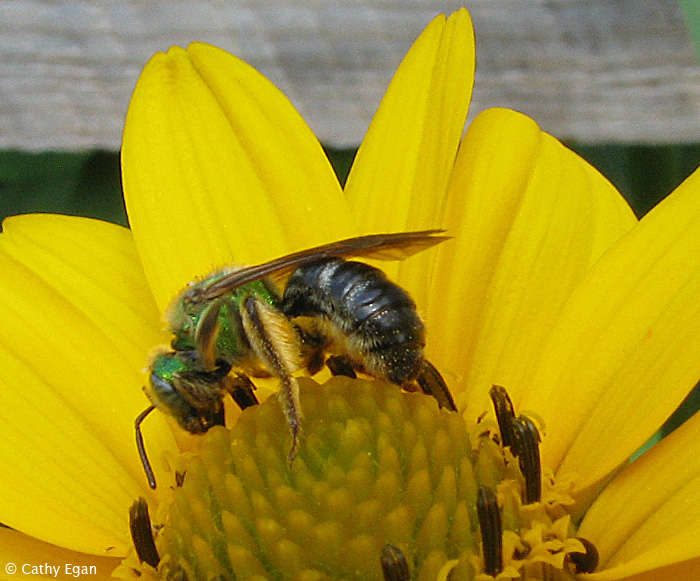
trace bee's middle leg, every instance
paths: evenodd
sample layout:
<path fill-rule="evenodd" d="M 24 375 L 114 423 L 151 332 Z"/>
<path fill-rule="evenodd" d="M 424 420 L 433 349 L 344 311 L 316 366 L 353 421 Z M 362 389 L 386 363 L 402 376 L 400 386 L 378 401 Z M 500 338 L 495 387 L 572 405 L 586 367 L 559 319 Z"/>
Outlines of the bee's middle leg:
<path fill-rule="evenodd" d="M 314 327 L 305 322 L 305 324 L 300 321 L 296 321 L 293 325 L 300 340 L 302 357 L 307 373 L 312 376 L 318 373 L 323 367 L 325 363 L 325 350 L 327 346 L 327 342 L 323 335 L 316 331 Z"/>
<path fill-rule="evenodd" d="M 326 364 L 333 376 L 343 376 L 353 378 L 357 377 L 353 363 L 347 356 L 341 355 L 334 355 L 336 356 L 331 356 L 326 359 Z"/>
<path fill-rule="evenodd" d="M 243 410 L 249 407 L 260 404 L 254 392 L 256 387 L 247 375 L 237 372 L 234 376 L 226 378 L 225 388 L 239 408 Z"/>

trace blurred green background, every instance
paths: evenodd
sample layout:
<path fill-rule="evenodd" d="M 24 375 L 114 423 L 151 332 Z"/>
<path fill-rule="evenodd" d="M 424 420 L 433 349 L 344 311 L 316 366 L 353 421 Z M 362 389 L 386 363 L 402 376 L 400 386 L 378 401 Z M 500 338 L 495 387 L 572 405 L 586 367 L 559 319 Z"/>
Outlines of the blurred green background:
<path fill-rule="evenodd" d="M 126 225 L 126 216 L 121 195 L 119 160 L 117 152 L 98 151 L 79 153 L 49 152 L 33 153 L 14 151 L 0 151 L 0 218 L 16 214 L 35 212 L 52 212 L 93 217 Z M 568 143 L 568 145 L 599 169 L 622 192 L 639 217 L 643 215 L 664 196 L 671 191 L 700 164 L 700 144 L 664 146 L 591 145 Z M 344 181 L 356 150 L 342 150 L 326 149 L 328 154 L 341 180 Z"/>

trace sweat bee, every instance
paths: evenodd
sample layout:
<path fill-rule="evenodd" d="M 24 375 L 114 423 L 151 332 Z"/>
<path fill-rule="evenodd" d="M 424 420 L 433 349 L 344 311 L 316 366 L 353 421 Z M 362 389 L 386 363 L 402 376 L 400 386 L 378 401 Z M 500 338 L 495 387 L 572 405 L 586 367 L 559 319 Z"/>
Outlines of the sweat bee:
<path fill-rule="evenodd" d="M 354 376 L 356 370 L 407 388 L 415 385 L 436 398 L 441 407 L 456 410 L 452 396 L 437 369 L 424 358 L 425 331 L 414 302 L 405 290 L 390 281 L 382 271 L 364 263 L 345 260 L 350 257 L 398 261 L 448 239 L 440 229 L 423 231 L 360 236 L 308 249 L 250 267 L 225 269 L 188 285 L 173 302 L 166 317 L 173 335 L 170 348 L 159 352 L 150 363 L 148 386 L 144 389 L 152 404 L 135 419 L 137 448 L 151 488 L 157 485 L 146 453 L 140 426 L 145 417 L 156 408 L 174 417 L 182 428 L 196 435 L 224 422 L 223 398 L 228 392 L 242 409 L 257 402 L 250 377 L 274 376 L 280 380 L 279 398 L 293 438 L 288 460 L 293 461 L 299 442 L 302 414 L 294 371 L 305 369 L 313 375 L 326 363 L 332 373 Z M 287 279 L 281 294 L 275 283 Z"/>

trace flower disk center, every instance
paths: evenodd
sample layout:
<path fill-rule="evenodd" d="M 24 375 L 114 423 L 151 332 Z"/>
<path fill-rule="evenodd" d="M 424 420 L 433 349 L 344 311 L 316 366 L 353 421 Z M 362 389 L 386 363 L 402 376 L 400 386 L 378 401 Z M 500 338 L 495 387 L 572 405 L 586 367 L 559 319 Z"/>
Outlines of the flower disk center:
<path fill-rule="evenodd" d="M 508 404 L 501 403 L 507 414 L 497 413 L 498 423 L 467 425 L 460 414 L 439 409 L 433 398 L 406 392 L 386 383 L 335 377 L 321 387 L 309 379 L 300 379 L 304 418 L 302 443 L 291 467 L 287 460 L 290 435 L 276 398 L 244 411 L 231 431 L 217 426 L 209 431 L 199 454 L 187 459 L 168 505 L 160 507 L 153 529 L 132 509 L 132 531 L 141 563 L 138 574 L 158 577 L 164 579 L 247 579 L 306 580 L 337 579 L 463 579 L 568 577 L 567 570 L 582 571 L 578 563 L 592 549 L 576 537 L 560 493 L 556 503 L 544 501 L 552 479 L 541 480 L 536 430 L 529 419 L 512 417 L 513 433 L 506 437 L 501 423 L 508 420 Z M 146 558 L 139 549 L 155 529 L 155 550 L 149 546 Z"/>

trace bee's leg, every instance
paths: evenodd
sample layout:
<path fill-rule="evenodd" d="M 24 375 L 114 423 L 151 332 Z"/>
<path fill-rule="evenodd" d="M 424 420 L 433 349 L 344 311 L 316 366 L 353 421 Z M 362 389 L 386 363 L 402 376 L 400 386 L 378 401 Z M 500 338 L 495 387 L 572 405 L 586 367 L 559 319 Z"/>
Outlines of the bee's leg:
<path fill-rule="evenodd" d="M 301 341 L 301 352 L 308 374 L 312 376 L 319 372 L 323 367 L 325 363 L 324 349 L 326 345 L 326 341 L 323 336 L 316 332 L 311 328 L 296 321 L 293 325 Z"/>
<path fill-rule="evenodd" d="M 254 352 L 275 376 L 279 377 L 281 388 L 278 395 L 292 435 L 292 446 L 289 452 L 288 458 L 290 465 L 297 453 L 301 429 L 301 412 L 298 383 L 291 372 L 298 367 L 300 353 L 299 336 L 288 318 L 279 310 L 253 296 L 248 296 L 241 303 L 240 312 L 244 330 Z"/>
<path fill-rule="evenodd" d="M 451 411 L 458 411 L 447 385 L 438 370 L 429 361 L 424 360 L 422 368 L 416 380 L 422 390 L 425 394 L 433 396 L 437 400 L 439 407 L 447 409 Z"/>
<path fill-rule="evenodd" d="M 234 377 L 227 378 L 225 385 L 226 389 L 240 409 L 243 410 L 249 407 L 260 404 L 254 392 L 256 387 L 246 374 L 237 373 Z"/>
<path fill-rule="evenodd" d="M 341 356 L 331 356 L 326 360 L 326 364 L 333 376 L 344 376 L 352 378 L 356 378 L 357 376 L 355 370 L 351 361 L 348 357 L 340 355 Z"/>

